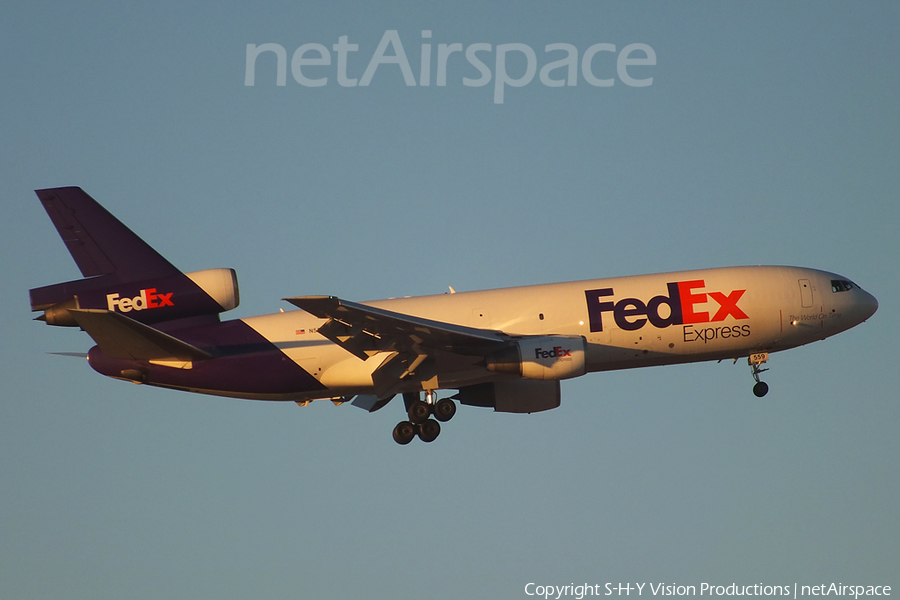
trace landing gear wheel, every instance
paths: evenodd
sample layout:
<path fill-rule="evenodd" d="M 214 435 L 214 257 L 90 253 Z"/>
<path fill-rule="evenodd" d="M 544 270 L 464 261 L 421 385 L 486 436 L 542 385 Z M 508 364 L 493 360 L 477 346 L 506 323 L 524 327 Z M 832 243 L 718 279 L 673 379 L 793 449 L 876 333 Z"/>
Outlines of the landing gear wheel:
<path fill-rule="evenodd" d="M 437 420 L 441 422 L 449 421 L 456 413 L 456 406 L 452 399 L 445 398 L 438 401 L 433 408 L 434 415 Z"/>
<path fill-rule="evenodd" d="M 405 445 L 410 443 L 415 436 L 418 428 L 409 421 L 402 421 L 396 425 L 393 431 L 393 438 L 398 444 Z"/>
<path fill-rule="evenodd" d="M 440 425 L 436 420 L 428 419 L 418 426 L 418 437 L 424 442 L 428 443 L 434 441 L 440 433 L 441 429 Z"/>
<path fill-rule="evenodd" d="M 752 375 L 756 383 L 753 388 L 753 392 L 755 396 L 760 398 L 766 395 L 768 391 L 768 385 L 764 382 L 760 380 L 760 374 L 768 370 L 760 367 L 760 366 L 768 361 L 768 352 L 758 352 L 748 356 L 748 363 L 751 367 Z"/>
<path fill-rule="evenodd" d="M 431 415 L 431 406 L 422 400 L 415 400 L 410 405 L 408 412 L 409 420 L 414 424 L 421 424 Z"/>

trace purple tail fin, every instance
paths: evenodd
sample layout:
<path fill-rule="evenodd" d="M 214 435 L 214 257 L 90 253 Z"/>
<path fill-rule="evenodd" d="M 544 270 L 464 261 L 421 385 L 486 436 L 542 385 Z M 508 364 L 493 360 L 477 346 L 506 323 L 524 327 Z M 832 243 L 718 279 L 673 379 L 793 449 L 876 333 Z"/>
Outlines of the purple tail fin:
<path fill-rule="evenodd" d="M 180 271 L 79 187 L 63 187 L 35 191 L 84 277 L 111 275 L 121 282 L 176 275 Z"/>
<path fill-rule="evenodd" d="M 78 280 L 30 289 L 32 311 L 45 311 L 39 319 L 52 325 L 78 326 L 79 322 L 70 309 L 102 310 L 126 314 L 130 319 L 144 323 L 175 321 L 196 317 L 203 317 L 218 320 L 218 313 L 237 307 L 239 296 L 236 277 L 232 269 L 216 269 L 184 274 L 79 187 L 62 187 L 35 191 L 84 277 Z"/>

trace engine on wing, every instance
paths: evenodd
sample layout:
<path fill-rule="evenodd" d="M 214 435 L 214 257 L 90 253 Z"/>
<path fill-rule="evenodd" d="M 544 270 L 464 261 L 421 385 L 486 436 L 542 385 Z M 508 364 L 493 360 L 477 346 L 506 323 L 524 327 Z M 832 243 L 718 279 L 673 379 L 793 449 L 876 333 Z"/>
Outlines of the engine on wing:
<path fill-rule="evenodd" d="M 585 374 L 585 339 L 579 336 L 538 336 L 522 338 L 513 345 L 494 355 L 486 357 L 486 368 L 492 372 L 514 374 L 526 379 L 541 380 L 560 380 L 579 376 Z"/>
<path fill-rule="evenodd" d="M 91 309 L 103 309 L 122 314 L 144 323 L 151 323 L 204 315 L 215 315 L 237 307 L 239 303 L 239 291 L 236 274 L 233 269 L 211 269 L 202 271 L 131 282 L 119 282 L 107 275 L 37 288 L 30 291 L 32 310 L 44 310 L 44 315 L 40 318 L 51 325 L 66 326 L 78 326 L 68 309 L 72 308 Z"/>
<path fill-rule="evenodd" d="M 459 391 L 453 398 L 457 399 L 461 404 L 468 405 L 494 408 L 496 412 L 519 413 L 530 413 L 539 412 L 556 408 L 560 406 L 560 383 L 556 381 L 541 381 L 517 379 L 502 381 L 492 382 L 463 387 Z"/>

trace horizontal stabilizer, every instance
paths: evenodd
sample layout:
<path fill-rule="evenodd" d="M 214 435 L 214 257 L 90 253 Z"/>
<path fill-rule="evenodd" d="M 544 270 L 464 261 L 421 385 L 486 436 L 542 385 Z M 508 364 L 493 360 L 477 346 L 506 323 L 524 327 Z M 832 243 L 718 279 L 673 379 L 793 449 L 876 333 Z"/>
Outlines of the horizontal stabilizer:
<path fill-rule="evenodd" d="M 211 358 L 210 354 L 174 337 L 122 315 L 104 309 L 70 309 L 71 314 L 81 328 L 89 334 L 108 357 L 118 359 L 147 360 L 169 360 L 186 361 L 201 360 Z"/>
<path fill-rule="evenodd" d="M 88 354 L 83 352 L 50 352 L 47 354 L 70 357 L 81 358 L 87 358 Z"/>

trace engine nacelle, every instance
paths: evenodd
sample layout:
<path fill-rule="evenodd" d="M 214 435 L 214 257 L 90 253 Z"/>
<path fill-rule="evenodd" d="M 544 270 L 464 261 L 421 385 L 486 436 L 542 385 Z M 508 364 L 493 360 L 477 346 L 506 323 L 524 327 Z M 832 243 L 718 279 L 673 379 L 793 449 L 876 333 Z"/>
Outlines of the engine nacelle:
<path fill-rule="evenodd" d="M 530 413 L 539 412 L 556 408 L 560 406 L 560 383 L 556 381 L 542 381 L 519 379 L 511 379 L 502 381 L 491 382 L 462 387 L 454 397 L 462 404 L 474 406 L 491 407 L 498 412 L 521 413 Z"/>
<path fill-rule="evenodd" d="M 519 339 L 515 345 L 485 359 L 487 369 L 494 372 L 514 374 L 525 379 L 544 380 L 558 380 L 571 378 L 585 374 L 585 339 L 580 336 L 537 336 Z"/>
<path fill-rule="evenodd" d="M 184 274 L 222 307 L 223 311 L 228 311 L 237 307 L 240 301 L 238 284 L 235 270 L 227 268 L 217 268 L 204 270 Z"/>
<path fill-rule="evenodd" d="M 103 309 L 123 314 L 133 319 L 147 324 L 204 315 L 215 315 L 237 307 L 239 303 L 239 292 L 235 270 L 224 268 L 207 270 L 184 274 L 180 273 L 146 280 L 119 282 L 113 274 L 47 286 L 30 290 L 32 310 L 44 310 L 44 315 L 40 318 L 51 325 L 64 326 L 78 326 L 68 309 Z"/>

